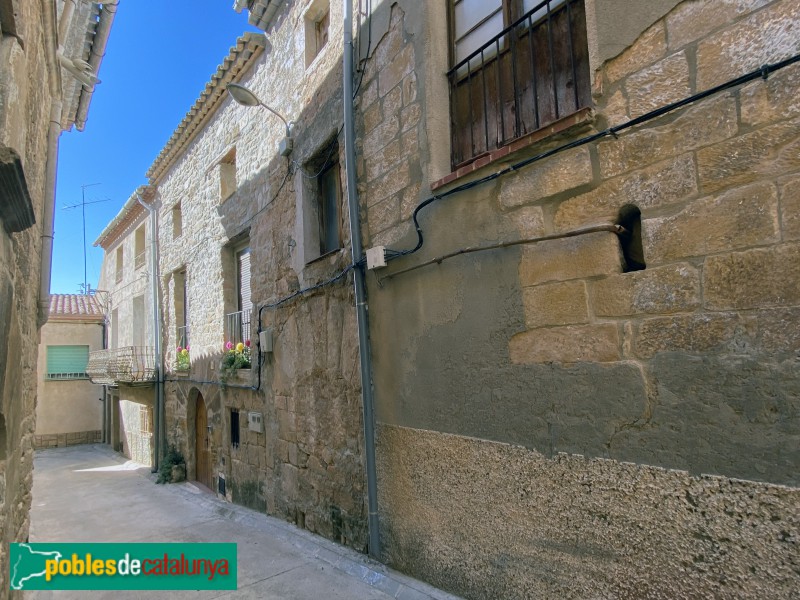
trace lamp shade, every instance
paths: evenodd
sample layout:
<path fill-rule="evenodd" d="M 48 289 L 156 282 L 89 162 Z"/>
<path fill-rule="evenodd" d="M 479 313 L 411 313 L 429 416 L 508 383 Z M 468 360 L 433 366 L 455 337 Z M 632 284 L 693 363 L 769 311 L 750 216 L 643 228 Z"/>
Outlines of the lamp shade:
<path fill-rule="evenodd" d="M 231 83 L 226 86 L 227 90 L 236 102 L 245 106 L 259 106 L 261 103 L 257 96 L 250 90 L 242 85 Z"/>

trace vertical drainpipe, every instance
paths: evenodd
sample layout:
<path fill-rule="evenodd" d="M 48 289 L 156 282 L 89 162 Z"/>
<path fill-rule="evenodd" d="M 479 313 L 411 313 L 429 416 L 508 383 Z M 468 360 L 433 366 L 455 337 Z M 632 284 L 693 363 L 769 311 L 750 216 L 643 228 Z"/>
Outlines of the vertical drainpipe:
<path fill-rule="evenodd" d="M 54 232 L 54 220 L 55 198 L 57 171 L 57 158 L 60 134 L 62 129 L 60 121 L 62 106 L 61 101 L 54 101 L 51 108 L 50 118 L 47 139 L 47 160 L 45 176 L 45 192 L 41 241 L 40 287 L 39 294 L 39 326 L 44 325 L 49 315 L 52 256 Z"/>
<path fill-rule="evenodd" d="M 369 555 L 378 561 L 381 557 L 378 512 L 375 445 L 375 431 L 371 356 L 370 352 L 368 315 L 365 293 L 365 278 L 363 266 L 357 266 L 354 270 L 354 282 L 359 344 L 367 484 L 368 505 Z M 344 125 L 345 141 L 345 167 L 347 183 L 350 234 L 353 264 L 361 261 L 363 257 L 361 238 L 359 204 L 357 190 L 355 155 L 355 129 L 353 103 L 353 54 L 352 23 L 353 17 L 352 0 L 344 0 L 343 92 Z"/>
<path fill-rule="evenodd" d="M 162 451 L 163 407 L 164 402 L 163 383 L 163 359 L 161 351 L 161 330 L 160 307 L 158 289 L 158 262 L 157 239 L 157 213 L 156 208 L 144 203 L 137 189 L 136 194 L 137 201 L 149 212 L 151 227 L 151 286 L 153 310 L 154 332 L 154 373 L 155 377 L 154 414 L 154 456 L 151 472 L 157 472 L 160 466 Z"/>

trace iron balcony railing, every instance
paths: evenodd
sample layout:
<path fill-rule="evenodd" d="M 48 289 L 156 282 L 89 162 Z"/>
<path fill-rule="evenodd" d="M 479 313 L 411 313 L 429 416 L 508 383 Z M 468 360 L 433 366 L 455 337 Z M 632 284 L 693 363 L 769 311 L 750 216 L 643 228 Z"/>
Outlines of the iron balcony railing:
<path fill-rule="evenodd" d="M 447 73 L 450 83 L 452 154 L 452 167 L 457 167 L 589 105 L 591 101 L 584 0 L 544 0 L 458 63 Z"/>
<path fill-rule="evenodd" d="M 90 352 L 87 368 L 87 374 L 92 383 L 110 385 L 151 383 L 155 378 L 155 370 L 154 351 L 153 347 L 128 346 L 120 348 L 102 350 Z"/>
<path fill-rule="evenodd" d="M 135 256 L 134 261 L 134 266 L 136 270 L 145 266 L 146 258 L 146 254 L 144 250 Z"/>
<path fill-rule="evenodd" d="M 240 342 L 244 343 L 250 339 L 250 311 L 239 311 L 225 315 L 225 321 L 224 325 L 225 337 L 226 342 L 230 341 L 235 345 Z"/>
<path fill-rule="evenodd" d="M 116 271 L 115 279 L 115 283 L 121 283 L 123 279 L 123 272 L 121 269 Z"/>

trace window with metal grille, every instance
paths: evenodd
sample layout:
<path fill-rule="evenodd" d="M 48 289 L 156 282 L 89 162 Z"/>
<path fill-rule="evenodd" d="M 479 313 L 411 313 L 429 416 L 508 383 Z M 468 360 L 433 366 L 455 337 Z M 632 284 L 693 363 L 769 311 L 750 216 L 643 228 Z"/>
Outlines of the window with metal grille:
<path fill-rule="evenodd" d="M 86 371 L 89 355 L 89 345 L 47 345 L 47 365 L 46 380 L 88 379 Z"/>
<path fill-rule="evenodd" d="M 451 48 L 450 92 L 452 143 L 452 167 L 457 167 L 589 105 L 591 101 L 584 0 L 450 0 Z"/>

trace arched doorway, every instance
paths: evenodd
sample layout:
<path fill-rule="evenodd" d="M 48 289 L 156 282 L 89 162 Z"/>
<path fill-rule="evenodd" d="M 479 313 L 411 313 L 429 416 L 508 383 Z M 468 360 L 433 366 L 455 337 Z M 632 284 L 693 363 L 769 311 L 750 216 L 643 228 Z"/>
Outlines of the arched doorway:
<path fill-rule="evenodd" d="M 212 488 L 211 476 L 210 451 L 210 436 L 207 411 L 203 396 L 198 392 L 196 400 L 195 421 L 195 448 L 196 470 L 196 480 L 210 489 Z"/>

